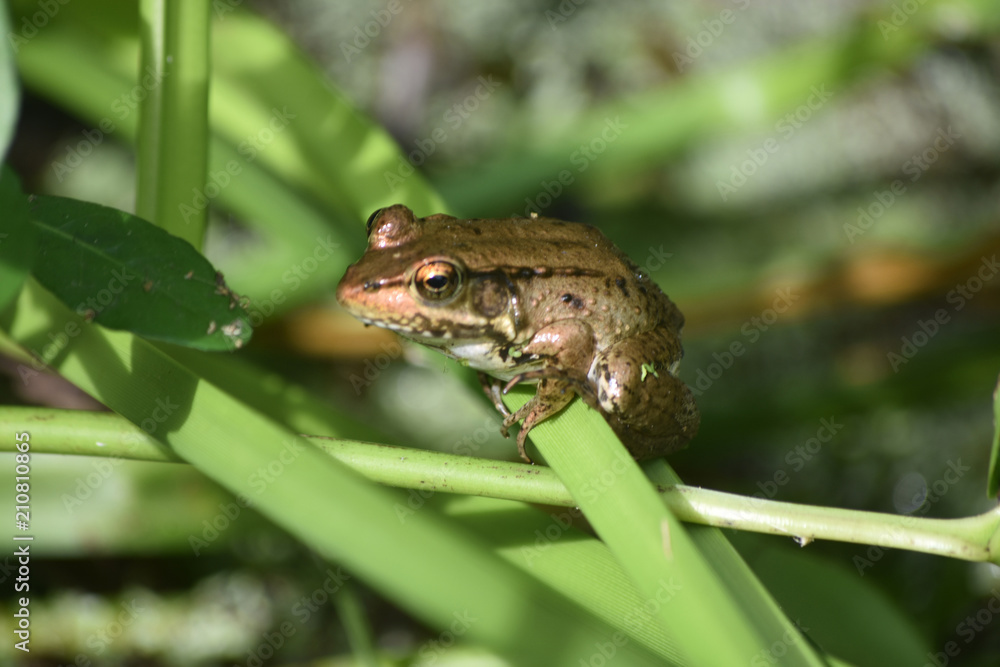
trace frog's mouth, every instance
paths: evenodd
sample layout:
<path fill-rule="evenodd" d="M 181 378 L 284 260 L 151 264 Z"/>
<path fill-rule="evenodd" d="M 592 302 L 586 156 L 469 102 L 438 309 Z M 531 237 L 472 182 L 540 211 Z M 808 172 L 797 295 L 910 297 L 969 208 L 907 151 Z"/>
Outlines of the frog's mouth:
<path fill-rule="evenodd" d="M 505 380 L 509 380 L 520 372 L 542 368 L 543 361 L 535 357 L 527 355 L 521 356 L 511 355 L 509 346 L 480 332 L 475 336 L 456 335 L 451 331 L 419 330 L 415 331 L 396 322 L 378 321 L 366 318 L 358 318 L 366 324 L 388 329 L 408 339 L 458 361 L 467 366 Z"/>
<path fill-rule="evenodd" d="M 436 325 L 426 318 L 418 315 L 405 320 L 380 320 L 355 313 L 351 313 L 359 320 L 366 325 L 388 329 L 402 336 L 429 347 L 452 347 L 465 344 L 497 344 L 492 338 L 483 334 L 482 327 L 476 326 L 461 327 L 450 321 L 447 327 Z"/>

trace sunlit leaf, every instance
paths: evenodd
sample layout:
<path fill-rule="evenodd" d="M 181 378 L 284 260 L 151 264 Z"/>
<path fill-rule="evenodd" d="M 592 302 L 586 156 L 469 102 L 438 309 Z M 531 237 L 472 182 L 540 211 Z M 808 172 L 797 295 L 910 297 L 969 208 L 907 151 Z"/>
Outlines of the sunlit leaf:
<path fill-rule="evenodd" d="M 205 350 L 229 350 L 240 347 L 249 340 L 251 333 L 248 317 L 209 262 L 188 243 L 141 219 L 116 209 L 65 198 L 40 196 L 34 199 L 31 209 L 32 222 L 38 233 L 40 250 L 34 272 L 39 281 L 79 315 L 109 328 L 127 330 L 147 338 Z"/>

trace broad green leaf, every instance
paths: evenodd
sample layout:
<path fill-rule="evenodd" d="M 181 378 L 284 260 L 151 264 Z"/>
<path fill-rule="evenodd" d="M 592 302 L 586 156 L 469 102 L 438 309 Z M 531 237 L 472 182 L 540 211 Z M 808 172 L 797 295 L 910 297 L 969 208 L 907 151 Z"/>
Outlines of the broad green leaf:
<path fill-rule="evenodd" d="M 240 347 L 250 339 L 251 331 L 248 315 L 238 304 L 238 297 L 227 289 L 210 263 L 188 243 L 141 219 L 116 209 L 65 198 L 40 196 L 34 199 L 31 212 L 32 222 L 38 233 L 40 249 L 34 272 L 39 281 L 79 315 L 109 328 L 127 330 L 144 337 L 203 350 L 230 350 Z"/>
<path fill-rule="evenodd" d="M 989 498 L 996 498 L 1000 489 L 1000 380 L 993 394 L 994 426 L 994 433 L 988 471 L 988 484 L 987 493 Z"/>
<path fill-rule="evenodd" d="M 0 310 L 18 293 L 31 267 L 35 254 L 35 240 L 34 229 L 29 223 L 27 200 L 21 189 L 19 180 L 9 166 L 4 165 L 0 173 L 0 250 Z"/>
<path fill-rule="evenodd" d="M 15 123 L 20 101 L 20 87 L 17 81 L 17 74 L 14 58 L 14 51 L 25 38 L 19 33 L 11 30 L 5 2 L 0 2 L 0 35 L 4 36 L 3 43 L 0 47 L 0 162 L 5 158 L 15 127 Z"/>

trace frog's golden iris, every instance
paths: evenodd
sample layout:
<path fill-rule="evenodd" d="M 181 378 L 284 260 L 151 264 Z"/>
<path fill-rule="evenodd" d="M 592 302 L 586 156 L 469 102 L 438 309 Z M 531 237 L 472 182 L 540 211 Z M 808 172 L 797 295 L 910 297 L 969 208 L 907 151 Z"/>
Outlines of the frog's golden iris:
<path fill-rule="evenodd" d="M 428 305 L 444 305 L 457 294 L 462 285 L 462 270 L 460 266 L 453 262 L 445 260 L 431 260 L 420 264 L 413 273 L 412 281 L 413 289 Z"/>

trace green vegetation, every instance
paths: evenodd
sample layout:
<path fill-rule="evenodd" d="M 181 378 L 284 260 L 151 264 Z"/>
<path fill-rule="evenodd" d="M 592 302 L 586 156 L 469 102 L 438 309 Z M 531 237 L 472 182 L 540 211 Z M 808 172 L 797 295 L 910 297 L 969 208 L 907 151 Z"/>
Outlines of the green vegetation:
<path fill-rule="evenodd" d="M 0 390 L 0 449 L 10 464 L 0 497 L 14 513 L 16 464 L 30 465 L 31 653 L 63 664 L 115 664 L 144 657 L 165 664 L 803 665 L 992 664 L 996 655 L 998 433 L 991 401 L 999 366 L 997 176 L 1000 172 L 996 64 L 1000 8 L 986 0 L 906 2 L 865 9 L 830 7 L 820 17 L 735 1 L 713 9 L 697 3 L 453 7 L 447 4 L 257 3 L 2 2 L 0 55 L 0 351 L 9 381 Z M 363 247 L 363 222 L 375 208 L 399 202 L 418 212 L 490 217 L 534 212 L 597 224 L 663 286 L 687 317 L 682 375 L 697 394 L 704 426 L 688 451 L 641 467 L 632 462 L 601 417 L 578 402 L 530 433 L 548 468 L 522 466 L 468 370 L 355 324 L 331 306 L 333 286 Z M 21 603 L 9 578 L 1 599 L 9 638 Z M 895 518 L 809 510 L 804 504 L 903 515 Z M 521 387 L 509 396 L 511 408 L 531 395 Z M 0 655 L 22 657 L 10 641 Z M 719 529 L 733 525 L 773 535 Z"/>

